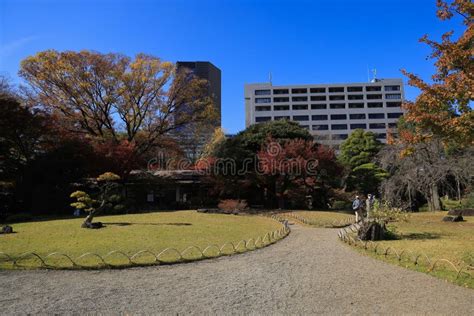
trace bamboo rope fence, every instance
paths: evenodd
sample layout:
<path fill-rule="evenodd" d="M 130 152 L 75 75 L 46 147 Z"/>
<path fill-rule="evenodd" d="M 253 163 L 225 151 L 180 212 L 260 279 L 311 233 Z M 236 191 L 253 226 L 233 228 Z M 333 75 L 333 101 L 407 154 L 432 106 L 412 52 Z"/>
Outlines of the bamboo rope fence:
<path fill-rule="evenodd" d="M 282 223 L 282 228 L 265 234 L 256 238 L 243 239 L 236 243 L 231 242 L 227 242 L 220 246 L 212 244 L 204 248 L 192 245 L 181 251 L 175 248 L 170 247 L 163 250 L 156 254 L 148 250 L 141 250 L 131 256 L 119 250 L 113 250 L 104 255 L 91 252 L 85 253 L 76 258 L 74 258 L 62 252 L 54 252 L 47 255 L 41 255 L 35 252 L 27 252 L 17 257 L 13 257 L 6 253 L 0 251 L 0 266 L 13 269 L 89 269 L 120 268 L 178 263 L 187 262 L 236 254 L 254 250 L 268 246 L 284 238 L 290 233 L 290 229 L 286 222 L 275 216 L 271 216 L 272 219 Z M 113 264 L 110 259 L 116 257 L 121 257 L 127 262 L 120 264 Z M 54 259 L 61 259 L 63 263 L 67 262 L 67 266 L 60 266 L 54 263 Z M 87 259 L 93 259 L 93 264 L 87 264 L 83 262 Z M 164 257 L 171 255 L 171 259 L 164 260 Z M 146 258 L 145 262 L 142 258 Z"/>
<path fill-rule="evenodd" d="M 357 233 L 360 228 L 359 224 L 355 223 L 345 228 L 343 228 L 337 233 L 340 240 L 348 244 L 365 250 L 373 253 L 378 256 L 383 256 L 388 259 L 393 258 L 400 264 L 406 263 L 410 263 L 417 266 L 426 268 L 428 272 L 433 272 L 437 269 L 443 269 L 456 273 L 456 280 L 461 276 L 469 278 L 474 278 L 474 266 L 467 264 L 456 264 L 449 260 L 444 258 L 431 258 L 423 253 L 415 253 L 407 249 L 400 250 L 390 246 L 385 247 L 381 244 L 370 241 L 365 241 L 361 240 L 357 237 Z"/>

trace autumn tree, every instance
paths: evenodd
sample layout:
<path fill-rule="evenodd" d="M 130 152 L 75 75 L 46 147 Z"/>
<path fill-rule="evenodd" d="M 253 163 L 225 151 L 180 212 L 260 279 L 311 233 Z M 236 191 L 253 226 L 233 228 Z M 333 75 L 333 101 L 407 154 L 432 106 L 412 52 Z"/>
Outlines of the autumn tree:
<path fill-rule="evenodd" d="M 261 180 L 264 184 L 267 194 L 275 198 L 278 202 L 278 208 L 284 208 L 287 200 L 291 198 L 293 206 L 304 206 L 306 197 L 316 198 L 318 206 L 327 206 L 329 189 L 331 188 L 331 183 L 338 178 L 342 169 L 337 161 L 333 150 L 325 146 L 318 144 L 311 140 L 298 139 L 294 139 L 286 141 L 281 145 L 272 138 L 268 138 L 266 143 L 258 153 L 258 169 Z"/>
<path fill-rule="evenodd" d="M 259 204 L 263 203 L 263 188 L 260 183 L 255 171 L 257 168 L 257 153 L 261 150 L 267 139 L 269 137 L 282 144 L 286 141 L 292 139 L 298 139 L 311 140 L 312 138 L 308 130 L 301 127 L 298 123 L 284 120 L 272 121 L 260 124 L 251 125 L 243 131 L 239 132 L 236 136 L 229 138 L 215 146 L 213 157 L 207 157 L 206 159 L 213 169 L 212 175 L 210 181 L 214 184 L 215 194 L 222 198 L 230 198 L 245 199 L 255 204 Z"/>
<path fill-rule="evenodd" d="M 429 83 L 413 73 L 403 70 L 402 71 L 409 79 L 409 84 L 420 89 L 421 93 L 414 102 L 405 101 L 403 106 L 407 111 L 405 118 L 408 123 L 414 123 L 415 131 L 411 132 L 406 131 L 401 137 L 409 143 L 414 143 L 435 137 L 440 139 L 444 142 L 455 142 L 462 145 L 472 145 L 474 141 L 474 115 L 471 107 L 474 94 L 474 64 L 472 58 L 473 54 L 474 28 L 473 20 L 474 4 L 469 0 L 456 0 L 447 2 L 442 0 L 437 0 L 438 11 L 437 16 L 442 20 L 448 20 L 455 16 L 461 18 L 465 28 L 464 32 L 454 41 L 452 31 L 443 34 L 441 42 L 434 41 L 426 35 L 419 40 L 430 46 L 432 50 L 430 57 L 435 59 L 436 72 L 432 77 L 433 83 Z"/>
<path fill-rule="evenodd" d="M 35 101 L 52 114 L 58 117 L 65 130 L 76 135 L 81 135 L 92 141 L 101 143 L 105 142 L 110 148 L 110 143 L 123 146 L 132 146 L 135 155 L 140 156 L 160 145 L 161 139 L 172 131 L 176 131 L 192 123 L 204 121 L 213 116 L 212 100 L 207 94 L 207 81 L 195 77 L 185 69 L 178 71 L 174 64 L 149 55 L 139 54 L 133 59 L 123 55 L 111 53 L 105 54 L 89 51 L 75 52 L 71 51 L 61 52 L 47 50 L 25 59 L 21 64 L 20 76 L 28 82 L 34 93 Z"/>
<path fill-rule="evenodd" d="M 214 129 L 214 131 L 211 137 L 207 143 L 205 144 L 201 154 L 201 158 L 211 157 L 214 156 L 217 148 L 219 146 L 224 142 L 226 138 L 223 129 L 219 127 L 219 128 Z"/>

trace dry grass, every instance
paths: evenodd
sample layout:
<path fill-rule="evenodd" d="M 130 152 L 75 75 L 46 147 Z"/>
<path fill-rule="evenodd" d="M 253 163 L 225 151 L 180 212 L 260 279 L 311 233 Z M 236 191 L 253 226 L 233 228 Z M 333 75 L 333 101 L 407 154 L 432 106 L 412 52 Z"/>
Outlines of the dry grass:
<path fill-rule="evenodd" d="M 395 258 L 391 256 L 375 255 L 373 251 L 359 250 L 376 258 L 384 260 L 393 263 L 401 264 L 407 268 L 431 274 L 438 277 L 460 285 L 465 287 L 474 288 L 474 279 L 465 273 L 459 276 L 447 263 L 441 261 L 441 266 L 432 271 L 430 266 L 438 259 L 446 259 L 450 261 L 459 268 L 469 265 L 474 267 L 474 217 L 464 217 L 465 222 L 443 222 L 442 219 L 448 213 L 444 212 L 425 212 L 421 213 L 415 213 L 410 216 L 408 222 L 398 222 L 389 224 L 389 228 L 397 236 L 396 240 L 377 241 L 379 251 L 391 247 L 400 253 L 403 249 L 415 255 L 426 255 L 430 261 L 427 261 L 425 256 L 420 257 L 421 263 L 415 266 L 410 260 L 405 260 L 400 262 Z"/>
<path fill-rule="evenodd" d="M 327 227 L 340 226 L 337 224 L 345 222 L 353 218 L 353 215 L 346 212 L 322 211 L 295 211 L 291 213 L 307 220 L 309 225 L 317 227 Z"/>

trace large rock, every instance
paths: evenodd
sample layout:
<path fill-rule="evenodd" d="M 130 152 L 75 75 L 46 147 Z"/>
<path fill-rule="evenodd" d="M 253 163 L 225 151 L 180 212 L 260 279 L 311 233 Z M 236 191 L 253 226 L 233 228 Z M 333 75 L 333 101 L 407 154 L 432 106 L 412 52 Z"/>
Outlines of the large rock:
<path fill-rule="evenodd" d="M 374 221 L 368 221 L 360 224 L 361 227 L 358 231 L 358 235 L 359 239 L 364 240 L 372 240 L 370 241 L 382 240 L 384 239 L 386 234 L 386 230 L 385 225 Z"/>
<path fill-rule="evenodd" d="M 446 216 L 444 217 L 443 217 L 442 221 L 447 222 L 452 222 L 454 217 L 450 216 Z"/>
<path fill-rule="evenodd" d="M 453 217 L 451 216 L 447 216 L 443 217 L 443 219 L 442 220 L 446 222 L 459 222 L 464 221 L 463 216 L 459 215 Z"/>

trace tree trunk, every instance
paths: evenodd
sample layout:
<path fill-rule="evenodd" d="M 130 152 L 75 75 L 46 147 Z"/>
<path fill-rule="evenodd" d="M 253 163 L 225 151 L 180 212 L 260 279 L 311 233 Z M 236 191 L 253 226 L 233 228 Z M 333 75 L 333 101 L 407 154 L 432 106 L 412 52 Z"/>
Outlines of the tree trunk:
<path fill-rule="evenodd" d="M 430 207 L 430 210 L 433 211 L 441 210 L 441 206 L 439 194 L 437 185 L 435 184 L 431 186 L 430 191 L 430 199 L 429 203 Z"/>
<path fill-rule="evenodd" d="M 459 179 L 456 179 L 457 187 L 457 197 L 459 202 L 461 202 L 461 196 L 460 183 Z"/>
<path fill-rule="evenodd" d="M 90 212 L 90 213 L 85 219 L 81 226 L 82 228 L 86 228 L 90 227 L 90 225 L 92 222 L 94 216 L 93 212 Z"/>

